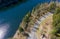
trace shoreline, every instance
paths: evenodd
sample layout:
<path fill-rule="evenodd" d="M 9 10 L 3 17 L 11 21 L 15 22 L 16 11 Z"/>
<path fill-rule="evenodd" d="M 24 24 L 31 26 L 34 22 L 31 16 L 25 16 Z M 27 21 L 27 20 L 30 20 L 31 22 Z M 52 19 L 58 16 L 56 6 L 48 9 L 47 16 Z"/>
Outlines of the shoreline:
<path fill-rule="evenodd" d="M 31 15 L 30 17 L 28 17 L 28 14 L 25 16 L 28 17 L 28 20 L 30 19 L 31 20 L 35 21 L 33 22 L 33 25 L 32 24 L 30 24 L 30 22 L 28 22 L 29 23 L 28 27 L 26 29 L 24 28 L 23 24 L 26 23 L 24 21 L 26 21 L 26 20 L 24 20 L 26 18 L 24 17 L 24 18 L 21 24 L 22 26 L 21 26 L 24 30 L 25 33 L 27 32 L 27 34 L 30 34 L 33 27 L 35 27 L 33 26 L 34 25 L 38 18 L 44 15 L 44 14 L 46 14 L 47 12 L 51 12 L 51 10 L 49 10 L 47 11 L 47 9 L 46 8 L 49 8 L 50 7 L 50 4 L 46 4 L 46 5 L 43 4 L 42 5 L 39 5 L 39 8 L 35 10 L 34 9 L 32 10 Z M 13 38 L 17 38 L 17 39 L 20 39 L 20 37 L 21 37 L 21 39 L 26 39 L 27 37 L 26 36 L 22 36 L 22 37 L 17 35 L 20 32 L 18 31 L 19 29 L 19 28 Z M 39 17 L 37 16 L 37 13 L 41 13 L 39 14 L 40 16 Z M 57 5 L 57 6 L 60 6 L 60 5 Z M 32 16 L 32 19 L 31 19 L 31 16 Z M 32 26 L 29 26 L 29 25 L 32 25 Z M 44 10 L 45 8 L 46 10 Z M 45 11 L 45 12 L 42 12 Z M 35 29 L 34 32 L 35 32 Z M 47 6 L 47 5 L 49 5 Z M 44 6 L 46 6 L 44 7 Z M 54 7 L 54 8 L 56 8 Z M 41 10 L 41 12 L 40 11 Z M 21 33 L 20 34 L 21 35 Z M 43 7 L 43 8 L 42 7 Z M 42 9 L 41 9 L 42 8 Z M 42 10 L 43 10 L 43 11 Z M 30 12 L 29 12 L 30 13 Z M 41 14 L 41 15 L 40 14 Z M 23 32 L 22 32 L 23 33 Z M 22 35 L 23 35 L 23 34 Z"/>

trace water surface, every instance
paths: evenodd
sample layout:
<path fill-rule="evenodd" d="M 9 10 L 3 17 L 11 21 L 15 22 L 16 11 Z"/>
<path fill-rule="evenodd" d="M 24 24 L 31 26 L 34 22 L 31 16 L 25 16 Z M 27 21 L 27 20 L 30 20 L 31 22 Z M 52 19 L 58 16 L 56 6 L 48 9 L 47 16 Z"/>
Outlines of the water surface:
<path fill-rule="evenodd" d="M 40 3 L 49 2 L 51 1 L 49 0 L 29 0 L 26 2 L 21 4 L 9 9 L 5 11 L 0 11 L 0 39 L 7 39 L 8 37 L 12 37 L 15 33 L 19 26 L 19 25 L 21 22 L 23 18 L 26 14 L 27 12 L 32 10 L 34 6 L 35 6 Z"/>

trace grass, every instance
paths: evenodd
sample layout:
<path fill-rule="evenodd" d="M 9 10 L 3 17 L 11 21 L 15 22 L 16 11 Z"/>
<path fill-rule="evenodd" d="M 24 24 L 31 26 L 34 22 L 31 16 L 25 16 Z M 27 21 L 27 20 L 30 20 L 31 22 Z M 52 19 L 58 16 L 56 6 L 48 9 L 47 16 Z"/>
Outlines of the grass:
<path fill-rule="evenodd" d="M 59 33 L 60 35 L 60 8 L 58 6 L 55 10 L 55 13 L 53 15 L 53 25 L 54 29 L 53 27 L 53 32 L 52 32 L 56 37 L 60 37 Z"/>

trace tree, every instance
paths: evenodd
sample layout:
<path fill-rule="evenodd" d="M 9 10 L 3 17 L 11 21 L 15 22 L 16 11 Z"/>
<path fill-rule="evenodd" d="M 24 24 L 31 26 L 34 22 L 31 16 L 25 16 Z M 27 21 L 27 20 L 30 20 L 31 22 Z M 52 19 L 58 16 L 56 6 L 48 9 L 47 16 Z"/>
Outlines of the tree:
<path fill-rule="evenodd" d="M 60 34 L 60 8 L 56 8 L 55 12 L 53 16 L 53 24 L 54 28 L 53 32 L 58 38 L 59 35 L 57 34 Z"/>

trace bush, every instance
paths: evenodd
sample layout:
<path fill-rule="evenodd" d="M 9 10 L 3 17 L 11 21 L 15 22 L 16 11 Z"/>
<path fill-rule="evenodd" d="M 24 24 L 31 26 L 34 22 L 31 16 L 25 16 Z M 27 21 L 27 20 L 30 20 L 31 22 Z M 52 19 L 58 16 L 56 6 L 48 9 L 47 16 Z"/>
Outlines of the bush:
<path fill-rule="evenodd" d="M 25 30 L 21 27 L 19 27 L 19 32 L 23 32 Z"/>
<path fill-rule="evenodd" d="M 57 9 L 56 7 L 55 14 L 59 14 L 60 12 L 60 8 L 58 7 Z"/>
<path fill-rule="evenodd" d="M 56 5 L 54 2 L 52 4 L 51 2 L 49 9 L 51 10 L 55 9 Z"/>
<path fill-rule="evenodd" d="M 30 11 L 24 18 L 23 21 L 24 19 L 24 23 L 25 22 L 29 21 L 29 18 L 31 15 Z"/>
<path fill-rule="evenodd" d="M 56 8 L 55 12 L 53 16 L 53 27 L 54 25 L 53 33 L 57 36 L 58 36 L 57 33 L 60 33 L 60 8 Z"/>

